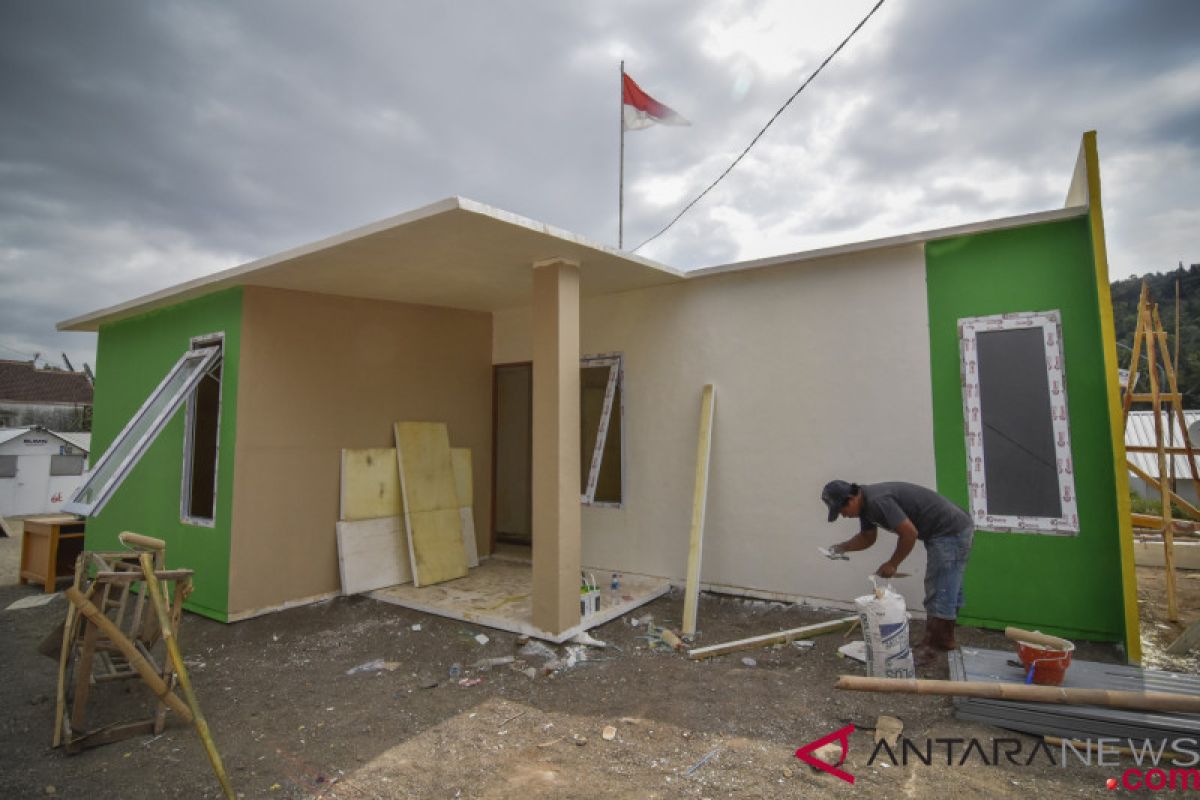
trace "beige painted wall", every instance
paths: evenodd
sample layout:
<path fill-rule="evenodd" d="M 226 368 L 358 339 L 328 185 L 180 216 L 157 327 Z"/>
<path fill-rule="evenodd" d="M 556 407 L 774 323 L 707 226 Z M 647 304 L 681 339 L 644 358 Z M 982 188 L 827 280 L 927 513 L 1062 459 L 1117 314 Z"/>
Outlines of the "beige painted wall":
<path fill-rule="evenodd" d="M 845 539 L 857 530 L 857 522 L 826 523 L 819 495 L 824 482 L 835 477 L 864 482 L 897 479 L 935 485 L 924 257 L 920 244 L 695 279 L 679 284 L 585 299 L 581 311 L 582 354 L 618 351 L 625 355 L 625 503 L 622 509 L 584 508 L 582 563 L 595 567 L 683 578 L 686 568 L 701 388 L 711 381 L 717 390 L 702 577 L 704 583 L 846 602 L 870 589 L 867 576 L 890 556 L 895 539 L 884 531 L 875 547 L 847 562 L 829 562 L 817 554 L 816 546 Z M 532 350 L 528 308 L 495 313 L 492 358 L 497 363 L 527 360 Z M 914 576 L 896 583 L 919 611 L 925 556 L 919 546 L 904 564 Z"/>
<path fill-rule="evenodd" d="M 490 520 L 491 407 L 490 314 L 248 286 L 245 293 L 238 405 L 229 610 L 232 616 L 340 589 L 335 531 L 338 514 L 340 449 L 393 446 L 391 424 L 401 419 L 447 422 L 453 446 L 473 449 L 475 519 Z M 487 524 L 477 525 L 479 551 L 487 552 Z"/>

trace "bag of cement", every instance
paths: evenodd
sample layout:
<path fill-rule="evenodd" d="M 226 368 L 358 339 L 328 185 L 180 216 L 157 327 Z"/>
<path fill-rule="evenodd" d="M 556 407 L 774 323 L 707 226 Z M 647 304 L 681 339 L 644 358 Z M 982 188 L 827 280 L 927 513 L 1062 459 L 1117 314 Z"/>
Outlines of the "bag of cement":
<path fill-rule="evenodd" d="M 866 659 L 867 675 L 874 677 L 903 678 L 915 678 L 915 673 L 909 639 L 909 627 L 904 598 L 887 585 L 881 587 L 877 585 L 873 593 L 856 598 L 855 602 L 859 615 L 866 646 Z"/>

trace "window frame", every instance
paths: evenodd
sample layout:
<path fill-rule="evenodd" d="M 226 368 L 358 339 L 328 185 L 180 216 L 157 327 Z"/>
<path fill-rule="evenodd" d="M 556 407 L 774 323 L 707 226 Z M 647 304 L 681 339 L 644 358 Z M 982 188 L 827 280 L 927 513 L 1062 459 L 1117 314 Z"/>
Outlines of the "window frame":
<path fill-rule="evenodd" d="M 579 369 L 609 366 L 609 374 L 597 435 L 589 463 L 589 469 L 586 483 L 580 499 L 582 505 L 597 508 L 623 508 L 625 495 L 625 465 L 624 452 L 625 424 L 623 411 L 625 396 L 623 374 L 623 357 L 621 353 L 606 353 L 580 357 Z M 605 448 L 614 410 L 618 414 L 619 426 L 618 456 L 621 460 L 620 471 L 620 502 L 595 501 L 595 493 L 603 461 Z M 620 402 L 615 399 L 619 388 Z"/>
<path fill-rule="evenodd" d="M 20 470 L 19 460 L 19 456 L 15 454 L 0 454 L 0 459 L 6 464 L 11 463 L 12 467 L 11 474 L 7 474 L 7 470 L 0 470 L 0 479 L 7 480 L 12 479 L 16 479 Z"/>
<path fill-rule="evenodd" d="M 968 484 L 971 516 L 976 526 L 985 530 L 1060 535 L 1076 535 L 1080 531 L 1070 438 L 1070 426 L 1062 345 L 1061 312 L 1055 309 L 1036 312 L 1019 312 L 959 319 L 958 323 Z M 981 333 L 1040 327 L 1045 355 L 1052 430 L 1061 513 L 1060 517 L 1037 517 L 988 513 L 987 488 L 983 441 L 983 423 L 979 381 L 977 335 Z"/>
<path fill-rule="evenodd" d="M 225 335 L 222 331 L 192 337 L 189 342 L 189 352 L 212 347 L 218 348 L 219 356 L 203 372 L 193 389 L 187 394 L 180 495 L 180 523 L 200 527 L 215 528 L 218 502 L 221 422 L 223 414 L 224 355 Z M 191 501 L 193 451 L 195 443 L 196 403 L 197 394 L 196 390 L 203 379 L 217 369 L 223 370 L 217 379 L 217 396 L 216 447 L 213 462 L 213 509 L 211 517 L 198 517 L 189 513 Z"/>
<path fill-rule="evenodd" d="M 214 362 L 222 358 L 220 349 L 216 347 L 185 351 L 158 384 L 93 466 L 89 478 L 81 484 L 70 501 L 61 508 L 64 512 L 87 516 L 98 515 L 135 466 Z M 133 443 L 111 474 L 96 487 L 95 499 L 90 502 L 79 499 L 105 474 L 105 469 L 116 454 L 122 451 L 139 423 L 149 415 L 157 405 L 159 409 L 148 427 Z M 173 378 L 184 369 L 189 362 L 196 359 L 198 363 L 192 374 L 160 406 L 159 402 Z"/>
<path fill-rule="evenodd" d="M 87 471 L 86 466 L 86 454 L 82 453 L 60 453 L 50 455 L 49 473 L 50 477 L 76 477 L 81 476 Z M 56 463 L 63 463 L 61 459 L 71 459 L 76 460 L 80 467 L 79 471 L 67 473 L 55 471 L 56 459 L 60 460 Z"/>

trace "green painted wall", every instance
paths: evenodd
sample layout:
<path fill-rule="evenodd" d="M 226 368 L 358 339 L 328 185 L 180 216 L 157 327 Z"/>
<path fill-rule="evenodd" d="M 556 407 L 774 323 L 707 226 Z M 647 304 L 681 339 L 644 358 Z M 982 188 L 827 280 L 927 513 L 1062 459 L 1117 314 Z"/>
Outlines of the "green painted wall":
<path fill-rule="evenodd" d="M 936 467 L 939 492 L 969 509 L 957 324 L 959 318 L 1025 311 L 1061 310 L 1070 428 L 1081 531 L 1076 537 L 978 530 L 966 577 L 966 605 L 960 618 L 963 623 L 993 627 L 1015 625 L 1094 640 L 1120 640 L 1123 636 L 1123 610 L 1113 452 L 1107 407 L 1104 364 L 1093 258 L 1086 216 L 1076 219 L 929 242 L 926 252 Z"/>
<path fill-rule="evenodd" d="M 224 345 L 215 526 L 207 527 L 180 522 L 181 484 L 186 413 L 181 407 L 99 515 L 88 521 L 86 547 L 91 550 L 120 549 L 116 536 L 125 529 L 166 540 L 168 566 L 195 569 L 194 592 L 187 605 L 189 609 L 224 622 L 227 613 L 239 354 L 242 314 L 242 289 L 234 288 L 101 327 L 98 343 L 92 459 L 100 456 L 190 344 L 191 337 L 223 331 Z"/>

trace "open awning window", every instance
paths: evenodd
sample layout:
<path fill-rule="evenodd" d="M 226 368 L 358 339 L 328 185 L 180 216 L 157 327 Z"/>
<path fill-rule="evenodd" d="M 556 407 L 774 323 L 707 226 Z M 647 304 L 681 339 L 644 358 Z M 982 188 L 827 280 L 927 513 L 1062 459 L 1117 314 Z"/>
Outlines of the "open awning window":
<path fill-rule="evenodd" d="M 87 516 L 98 514 L 173 416 L 189 398 L 203 377 L 219 364 L 221 357 L 221 347 L 215 346 L 192 349 L 186 352 L 151 393 L 138 411 L 95 464 L 90 477 L 80 488 L 70 502 L 62 507 L 64 511 Z"/>
<path fill-rule="evenodd" d="M 584 357 L 580 362 L 581 438 L 581 502 L 585 505 L 605 507 L 620 507 L 622 500 L 622 367 L 620 354 Z"/>

